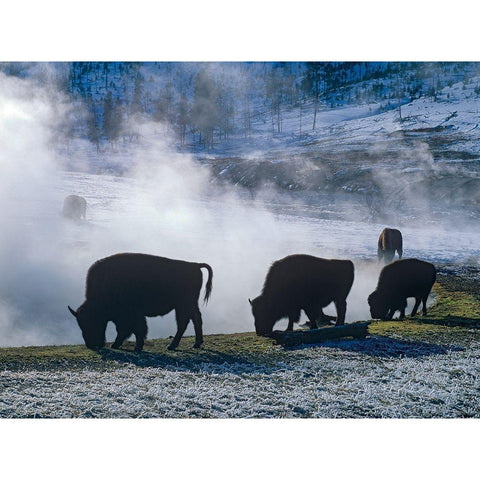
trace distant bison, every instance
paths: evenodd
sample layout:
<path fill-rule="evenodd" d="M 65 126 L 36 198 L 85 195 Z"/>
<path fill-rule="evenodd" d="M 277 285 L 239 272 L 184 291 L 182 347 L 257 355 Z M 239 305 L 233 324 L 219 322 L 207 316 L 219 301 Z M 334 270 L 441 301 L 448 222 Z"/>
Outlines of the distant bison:
<path fill-rule="evenodd" d="M 329 260 L 307 255 L 291 255 L 273 263 L 267 274 L 261 295 L 250 302 L 255 322 L 256 333 L 260 335 L 271 335 L 275 323 L 283 317 L 288 317 L 289 321 L 287 331 L 293 330 L 293 324 L 299 321 L 302 308 L 309 319 L 311 328 L 316 328 L 318 319 L 323 317 L 322 308 L 334 301 L 337 312 L 336 326 L 344 324 L 346 309 L 346 300 L 354 279 L 354 267 L 352 262 L 348 260 Z"/>
<path fill-rule="evenodd" d="M 116 324 L 117 336 L 111 348 L 119 348 L 126 339 L 133 333 L 136 338 L 135 351 L 141 351 L 147 334 L 147 325 L 145 317 L 162 316 L 175 309 L 177 326 L 177 332 L 168 349 L 172 350 L 177 347 L 190 319 L 193 321 L 195 333 L 195 348 L 199 348 L 203 342 L 202 325 L 202 317 L 198 305 L 199 296 L 202 285 L 202 267 L 208 270 L 208 277 L 204 299 L 206 303 L 211 293 L 213 273 L 211 267 L 205 263 L 194 263 L 144 254 L 130 253 L 120 253 L 97 261 L 88 270 L 86 284 L 86 299 L 76 312 L 69 306 L 69 310 L 76 318 L 80 327 L 87 347 L 93 349 L 102 348 L 105 343 L 105 333 L 108 320 Z"/>
<path fill-rule="evenodd" d="M 400 319 L 405 318 L 405 309 L 407 305 L 407 298 L 414 297 L 416 301 L 411 313 L 412 318 L 416 313 L 421 301 L 423 302 L 423 307 L 422 311 L 424 316 L 426 315 L 426 302 L 429 294 L 436 279 L 436 268 L 430 263 L 416 259 L 404 259 L 398 260 L 384 267 L 381 271 L 376 289 L 368 298 L 368 301 L 372 318 L 391 320 L 396 311 L 400 310 Z"/>
<path fill-rule="evenodd" d="M 383 258 L 385 263 L 391 262 L 395 254 L 396 250 L 400 259 L 402 258 L 403 248 L 403 244 L 402 235 L 400 231 L 396 229 L 386 228 L 381 232 L 378 241 L 378 246 L 377 253 L 379 262 Z"/>
<path fill-rule="evenodd" d="M 86 219 L 86 211 L 87 203 L 84 197 L 74 195 L 70 195 L 65 198 L 62 212 L 65 217 L 75 220 Z"/>

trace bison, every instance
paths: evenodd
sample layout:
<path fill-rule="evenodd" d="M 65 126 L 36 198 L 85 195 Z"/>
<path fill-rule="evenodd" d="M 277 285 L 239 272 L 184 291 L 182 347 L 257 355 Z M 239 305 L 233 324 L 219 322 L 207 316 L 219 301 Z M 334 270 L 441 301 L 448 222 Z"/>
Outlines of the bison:
<path fill-rule="evenodd" d="M 346 309 L 346 300 L 354 280 L 354 264 L 348 260 L 330 260 L 308 255 L 297 254 L 288 256 L 273 263 L 267 274 L 261 295 L 253 300 L 249 300 L 255 321 L 255 327 L 257 335 L 270 335 L 276 322 L 285 316 L 289 319 L 287 331 L 292 331 L 294 323 L 299 321 L 302 308 L 309 319 L 311 329 L 317 328 L 317 320 L 322 319 L 323 315 L 322 308 L 334 301 L 337 312 L 336 326 L 344 324 Z"/>
<path fill-rule="evenodd" d="M 403 244 L 402 235 L 400 231 L 396 229 L 384 228 L 379 237 L 378 242 L 377 256 L 379 261 L 381 261 L 383 257 L 385 263 L 391 262 L 394 257 L 396 250 L 400 259 L 402 258 L 403 248 Z"/>
<path fill-rule="evenodd" d="M 76 312 L 68 305 L 69 311 L 75 316 L 80 327 L 86 346 L 91 349 L 98 349 L 105 345 L 105 333 L 108 320 L 116 324 L 117 336 L 111 348 L 119 348 L 126 339 L 133 333 L 136 338 L 135 351 L 141 351 L 147 334 L 147 325 L 145 317 L 163 316 L 174 309 L 176 314 L 177 332 L 168 349 L 173 350 L 177 347 L 190 319 L 194 322 L 195 338 L 194 348 L 199 348 L 203 342 L 202 325 L 202 317 L 198 305 L 198 301 L 202 284 L 202 275 L 201 268 L 206 268 L 208 272 L 204 301 L 207 302 L 211 294 L 213 273 L 212 269 L 207 263 L 195 263 L 138 253 L 119 253 L 97 261 L 88 270 L 86 282 L 86 299 Z"/>
<path fill-rule="evenodd" d="M 64 201 L 62 214 L 67 218 L 74 220 L 86 219 L 86 211 L 87 203 L 84 197 L 74 195 L 68 195 Z"/>
<path fill-rule="evenodd" d="M 405 318 L 405 309 L 407 305 L 407 298 L 411 297 L 415 297 L 415 303 L 410 316 L 415 317 L 421 301 L 423 302 L 423 307 L 422 311 L 424 316 L 426 315 L 426 304 L 427 298 L 436 279 L 436 268 L 430 263 L 416 259 L 402 259 L 394 262 L 384 267 L 381 271 L 376 289 L 368 298 L 368 302 L 372 318 L 377 319 L 391 320 L 396 310 L 400 311 L 400 319 Z"/>

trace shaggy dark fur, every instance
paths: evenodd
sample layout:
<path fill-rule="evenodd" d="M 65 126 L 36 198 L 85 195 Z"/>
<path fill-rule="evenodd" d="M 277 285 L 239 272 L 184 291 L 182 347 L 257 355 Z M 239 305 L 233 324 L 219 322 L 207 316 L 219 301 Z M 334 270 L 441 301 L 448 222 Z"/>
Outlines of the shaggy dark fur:
<path fill-rule="evenodd" d="M 436 268 L 430 263 L 416 259 L 402 259 L 394 262 L 384 267 L 381 271 L 376 289 L 368 298 L 372 318 L 391 320 L 396 311 L 400 310 L 400 319 L 405 318 L 405 309 L 407 305 L 407 298 L 414 297 L 416 301 L 411 313 L 412 318 L 416 313 L 421 301 L 423 302 L 423 306 L 422 310 L 424 317 L 426 314 L 426 301 L 433 285 L 436 279 Z"/>
<path fill-rule="evenodd" d="M 194 347 L 198 349 L 203 342 L 201 313 L 198 306 L 198 301 L 202 284 L 202 275 L 201 268 L 206 268 L 209 272 L 204 300 L 206 303 L 211 294 L 213 273 L 211 267 L 204 263 L 194 263 L 138 253 L 120 253 L 97 261 L 90 268 L 87 274 L 86 289 L 86 299 L 76 312 L 69 307 L 70 312 L 76 317 L 87 347 L 93 349 L 103 347 L 105 343 L 105 332 L 108 321 L 115 323 L 117 331 L 117 337 L 111 348 L 118 348 L 133 333 L 136 337 L 135 351 L 142 351 L 147 332 L 146 317 L 162 316 L 175 309 L 177 325 L 177 333 L 168 348 L 172 350 L 177 347 L 190 319 L 193 321 L 196 339 Z"/>
<path fill-rule="evenodd" d="M 87 203 L 84 197 L 74 195 L 70 195 L 65 198 L 62 212 L 65 217 L 75 220 L 86 219 L 86 211 Z"/>
<path fill-rule="evenodd" d="M 402 258 L 403 248 L 403 244 L 402 235 L 400 231 L 396 229 L 386 228 L 381 232 L 378 241 L 378 246 L 377 253 L 379 262 L 383 258 L 385 263 L 389 263 L 392 261 L 396 250 L 400 259 Z"/>
<path fill-rule="evenodd" d="M 328 260 L 308 255 L 291 255 L 273 263 L 267 274 L 261 295 L 250 302 L 255 320 L 255 327 L 258 335 L 271 335 L 275 322 L 284 317 L 289 317 L 287 331 L 292 331 L 294 323 L 299 321 L 302 308 L 309 319 L 311 328 L 317 328 L 317 320 L 322 319 L 323 315 L 322 308 L 334 301 L 337 312 L 336 326 L 344 324 L 346 309 L 346 300 L 354 279 L 354 267 L 352 262 L 348 260 Z"/>

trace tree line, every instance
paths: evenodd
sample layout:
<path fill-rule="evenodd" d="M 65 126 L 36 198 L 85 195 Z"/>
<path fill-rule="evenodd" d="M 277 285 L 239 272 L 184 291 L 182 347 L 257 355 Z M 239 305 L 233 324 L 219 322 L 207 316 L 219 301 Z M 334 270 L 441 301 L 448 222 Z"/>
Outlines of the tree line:
<path fill-rule="evenodd" d="M 213 149 L 216 143 L 228 140 L 233 134 L 247 138 L 253 134 L 255 124 L 269 124 L 272 137 L 284 132 L 284 120 L 287 113 L 294 111 L 297 123 L 296 132 L 300 134 L 318 129 L 317 117 L 320 110 L 348 104 L 383 102 L 378 108 L 394 108 L 402 102 L 425 96 L 435 98 L 446 84 L 478 73 L 478 64 L 455 62 L 282 62 L 203 63 L 165 62 L 151 63 L 129 62 L 72 62 L 64 82 L 66 90 L 86 106 L 87 114 L 84 123 L 84 135 L 98 146 L 104 141 L 114 143 L 121 139 L 125 142 L 135 141 L 138 137 L 135 127 L 139 122 L 152 120 L 161 123 L 181 146 L 191 143 L 206 149 Z"/>

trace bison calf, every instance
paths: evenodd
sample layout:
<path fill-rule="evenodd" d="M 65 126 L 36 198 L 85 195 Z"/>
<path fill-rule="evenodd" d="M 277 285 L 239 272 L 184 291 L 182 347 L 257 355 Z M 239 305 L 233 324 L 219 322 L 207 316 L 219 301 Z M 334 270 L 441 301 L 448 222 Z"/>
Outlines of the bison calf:
<path fill-rule="evenodd" d="M 378 247 L 377 252 L 378 260 L 381 261 L 383 257 L 385 263 L 391 262 L 395 254 L 396 250 L 400 259 L 402 258 L 403 248 L 403 241 L 401 232 L 397 229 L 385 228 L 381 233 L 378 240 Z"/>
<path fill-rule="evenodd" d="M 75 220 L 86 219 L 86 211 L 87 203 L 84 197 L 74 195 L 70 195 L 65 198 L 62 212 L 65 217 Z"/>
<path fill-rule="evenodd" d="M 407 305 L 407 298 L 411 297 L 415 297 L 415 303 L 410 316 L 415 316 L 421 301 L 423 302 L 423 306 L 422 310 L 424 317 L 426 314 L 426 301 L 433 285 L 436 279 L 436 271 L 434 266 L 430 263 L 416 259 L 405 259 L 398 260 L 384 267 L 381 271 L 376 289 L 368 298 L 368 301 L 372 318 L 388 320 L 392 319 L 395 312 L 400 310 L 400 319 L 405 318 L 405 309 Z"/>
<path fill-rule="evenodd" d="M 190 319 L 193 321 L 195 333 L 195 348 L 199 348 L 203 342 L 202 325 L 202 317 L 198 305 L 199 296 L 202 285 L 202 275 L 201 268 L 206 268 L 209 272 L 204 300 L 207 302 L 211 292 L 213 274 L 212 269 L 207 263 L 194 263 L 138 253 L 120 253 L 97 261 L 88 270 L 86 284 L 86 301 L 75 311 L 68 307 L 77 320 L 87 347 L 93 349 L 102 348 L 105 343 L 105 333 L 108 320 L 116 324 L 117 336 L 111 348 L 119 348 L 126 339 L 133 333 L 136 338 L 135 351 L 141 351 L 147 334 L 147 325 L 145 317 L 163 316 L 174 309 L 176 314 L 177 332 L 168 349 L 172 350 L 177 347 Z"/>
<path fill-rule="evenodd" d="M 352 262 L 348 260 L 329 260 L 307 255 L 291 255 L 273 263 L 267 274 L 261 295 L 250 302 L 255 322 L 256 333 L 260 335 L 271 335 L 275 323 L 283 317 L 288 317 L 289 321 L 287 331 L 292 331 L 294 323 L 299 321 L 302 308 L 310 321 L 310 328 L 317 328 L 317 320 L 323 317 L 322 308 L 334 301 L 337 312 L 336 326 L 344 324 L 346 309 L 346 300 L 354 280 L 354 267 Z"/>

